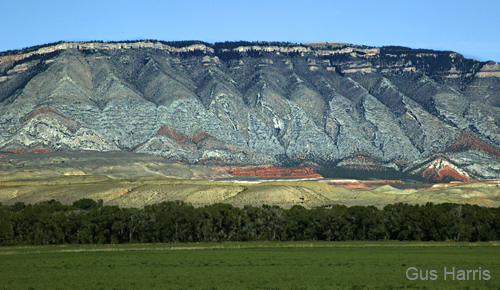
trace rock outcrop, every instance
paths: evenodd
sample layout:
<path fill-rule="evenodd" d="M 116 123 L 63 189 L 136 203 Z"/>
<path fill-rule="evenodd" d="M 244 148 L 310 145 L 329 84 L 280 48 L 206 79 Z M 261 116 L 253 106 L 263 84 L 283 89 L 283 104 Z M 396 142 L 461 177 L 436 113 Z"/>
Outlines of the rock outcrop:
<path fill-rule="evenodd" d="M 440 182 L 461 181 L 470 181 L 475 180 L 469 173 L 455 165 L 451 163 L 447 160 L 443 158 L 436 158 L 436 159 L 423 165 L 418 168 L 413 170 L 411 173 L 415 175 L 419 175 L 425 179 L 432 181 Z"/>
<path fill-rule="evenodd" d="M 283 177 L 306 178 L 318 178 L 323 177 L 314 171 L 314 168 L 306 166 L 284 167 L 280 167 L 272 165 L 260 165 L 258 166 L 241 166 L 219 167 L 214 167 L 213 169 L 219 172 L 235 176 L 245 176 L 268 177 Z"/>
<path fill-rule="evenodd" d="M 127 41 L 110 43 L 95 42 L 83 43 L 64 42 L 31 48 L 21 51 L 0 53 L 0 150 L 10 152 L 51 152 L 63 150 L 90 150 L 101 151 L 124 150 L 151 154 L 188 163 L 239 166 L 271 164 L 282 167 L 303 164 L 314 167 L 319 172 L 361 171 L 412 174 L 436 181 L 494 178 L 500 178 L 500 64 L 493 62 L 482 62 L 468 59 L 454 52 L 410 49 L 402 47 L 370 47 L 336 43 L 293 44 L 287 43 L 252 43 L 242 42 L 213 44 L 198 42 Z M 444 165 L 442 160 L 424 175 L 419 168 L 438 157 L 453 165 Z"/>
<path fill-rule="evenodd" d="M 8 137 L 0 143 L 0 147 L 4 150 L 13 152 L 30 151 L 36 153 L 43 153 L 61 150 L 84 150 L 107 151 L 118 150 L 117 146 L 95 131 L 82 127 L 76 122 L 67 118 L 52 107 L 42 107 L 28 114 L 25 120 L 20 123 L 18 128 L 10 130 L 6 133 Z"/>

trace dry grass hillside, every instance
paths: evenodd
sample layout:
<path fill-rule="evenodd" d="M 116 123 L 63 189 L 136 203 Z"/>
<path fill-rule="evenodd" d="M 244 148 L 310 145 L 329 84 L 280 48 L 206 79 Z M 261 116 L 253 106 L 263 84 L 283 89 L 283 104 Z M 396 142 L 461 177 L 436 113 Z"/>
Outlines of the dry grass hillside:
<path fill-rule="evenodd" d="M 34 203 L 54 199 L 68 205 L 81 198 L 102 199 L 105 204 L 126 207 L 139 207 L 164 201 L 180 200 L 199 206 L 220 202 L 227 203 L 241 207 L 248 204 L 258 206 L 263 204 L 276 205 L 286 208 L 299 205 L 310 208 L 335 204 L 356 205 L 374 205 L 378 207 L 397 202 L 418 203 L 435 202 L 468 203 L 495 207 L 500 206 L 500 181 L 475 182 L 442 184 L 413 184 L 388 181 L 384 182 L 345 180 L 331 180 L 318 178 L 310 180 L 294 179 L 231 178 L 208 167 L 181 164 L 153 156 L 124 152 L 97 153 L 93 152 L 58 152 L 47 154 L 5 154 L 0 159 L 0 203 L 11 204 L 17 202 Z"/>

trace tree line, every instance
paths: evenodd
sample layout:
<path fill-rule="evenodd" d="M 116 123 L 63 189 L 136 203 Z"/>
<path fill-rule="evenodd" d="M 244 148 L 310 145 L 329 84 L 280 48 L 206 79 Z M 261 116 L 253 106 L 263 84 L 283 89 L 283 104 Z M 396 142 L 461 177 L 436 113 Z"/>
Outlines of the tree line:
<path fill-rule="evenodd" d="M 0 245 L 94 244 L 210 242 L 233 241 L 291 241 L 318 240 L 327 241 L 374 240 L 466 241 L 470 242 L 500 240 L 500 208 L 488 208 L 475 205 L 446 203 L 438 204 L 413 205 L 401 203 L 388 205 L 381 209 L 371 206 L 354 206 L 334 205 L 328 208 L 323 207 L 308 209 L 301 206 L 294 206 L 289 209 L 266 205 L 258 207 L 248 205 L 240 208 L 220 203 L 197 208 L 181 201 L 172 201 L 146 206 L 142 209 L 103 205 L 102 200 L 81 199 L 70 205 L 64 205 L 57 201 L 53 200 L 32 205 L 19 202 L 12 205 L 0 205 Z"/>

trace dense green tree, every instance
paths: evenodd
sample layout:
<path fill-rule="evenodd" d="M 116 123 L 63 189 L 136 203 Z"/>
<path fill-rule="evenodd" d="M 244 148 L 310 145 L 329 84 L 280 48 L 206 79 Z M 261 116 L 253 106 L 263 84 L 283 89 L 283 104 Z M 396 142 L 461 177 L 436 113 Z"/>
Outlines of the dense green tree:
<path fill-rule="evenodd" d="M 73 202 L 73 206 L 77 208 L 85 210 L 97 208 L 98 207 L 98 203 L 92 199 L 88 198 L 83 198 L 85 199 L 76 200 L 78 201 Z"/>
<path fill-rule="evenodd" d="M 282 240 L 286 234 L 285 233 L 285 213 L 283 209 L 277 206 L 262 205 L 260 209 L 260 215 L 257 220 L 261 227 L 259 239 L 275 241 L 273 240 Z"/>
<path fill-rule="evenodd" d="M 13 228 L 12 224 L 10 220 L 10 214 L 4 206 L 0 202 L 0 245 L 7 245 L 11 243 L 14 235 Z"/>
<path fill-rule="evenodd" d="M 373 206 L 353 206 L 347 209 L 350 217 L 350 222 L 353 234 L 352 239 L 357 240 L 375 240 L 387 238 L 388 234 L 385 229 L 380 220 L 381 216 L 378 209 Z"/>
<path fill-rule="evenodd" d="M 422 230 L 420 226 L 421 217 L 419 207 L 418 205 L 411 205 L 402 203 L 398 203 L 385 206 L 384 209 L 385 214 L 384 215 L 383 221 L 387 228 L 390 239 L 405 240 L 420 240 L 420 234 Z"/>
<path fill-rule="evenodd" d="M 500 238 L 500 208 L 489 208 L 477 206 L 446 203 L 436 205 L 429 203 L 422 205 L 412 205 L 400 203 L 389 205 L 380 210 L 373 206 L 351 206 L 335 205 L 330 208 L 320 208 L 308 209 L 297 205 L 288 210 L 275 206 L 265 205 L 258 207 L 248 205 L 240 208 L 227 204 L 216 204 L 197 208 L 180 201 L 171 201 L 147 206 L 143 209 L 131 208 L 121 208 L 117 206 L 102 206 L 102 200 L 96 202 L 87 200 L 76 201 L 72 206 L 66 206 L 54 200 L 33 205 L 20 203 L 9 206 L 0 205 L 0 245 L 19 244 L 62 244 L 66 243 L 79 244 L 154 242 L 169 243 L 211 241 L 288 240 L 292 241 L 305 240 L 343 241 L 350 240 L 378 240 L 382 239 L 415 240 L 492 241 Z"/>
<path fill-rule="evenodd" d="M 148 228 L 151 234 L 150 240 L 151 239 L 156 242 L 187 242 L 198 241 L 202 239 L 201 234 L 198 229 L 199 225 L 198 223 L 201 218 L 199 211 L 196 211 L 194 207 L 181 201 L 169 201 L 153 205 L 146 206 L 144 210 L 148 215 L 144 217 L 149 220 L 150 225 Z"/>
<path fill-rule="evenodd" d="M 327 222 L 327 226 L 325 235 L 325 239 L 331 241 L 342 241 L 352 239 L 352 232 L 349 220 L 348 219 L 348 207 L 343 205 L 333 205 L 328 211 Z"/>
<path fill-rule="evenodd" d="M 23 210 L 26 206 L 26 204 L 22 202 L 16 202 L 15 204 L 10 207 L 10 211 L 13 212 L 18 212 Z"/>
<path fill-rule="evenodd" d="M 217 241 L 215 242 L 237 240 L 239 226 L 242 221 L 237 216 L 242 213 L 240 209 L 228 204 L 216 203 L 218 204 L 209 205 L 201 208 L 201 219 L 203 222 L 201 226 L 201 230 L 202 240 L 207 241 Z"/>

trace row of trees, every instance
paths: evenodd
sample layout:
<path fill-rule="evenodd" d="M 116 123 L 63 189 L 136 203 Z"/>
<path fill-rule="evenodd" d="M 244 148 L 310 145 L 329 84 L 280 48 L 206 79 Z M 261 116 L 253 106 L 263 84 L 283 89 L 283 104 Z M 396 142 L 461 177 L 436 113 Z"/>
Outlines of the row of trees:
<path fill-rule="evenodd" d="M 0 204 L 0 245 L 87 244 L 124 243 L 167 243 L 213 241 L 248 241 L 252 240 L 283 241 L 315 240 L 334 241 L 357 240 L 418 240 L 487 241 L 500 239 L 500 208 L 489 208 L 470 205 L 444 204 L 409 205 L 400 203 L 387 206 L 380 210 L 373 206 L 355 206 L 349 207 L 338 205 L 328 208 L 306 209 L 300 206 L 295 206 L 289 209 L 265 205 L 260 207 L 248 206 L 240 208 L 227 204 L 217 204 L 196 208 L 180 201 L 168 202 L 147 206 L 142 209 L 113 206 L 103 206 L 102 201 L 97 202 L 89 199 L 81 199 L 69 207 L 54 200 L 33 205 L 18 203 L 8 206 Z"/>

